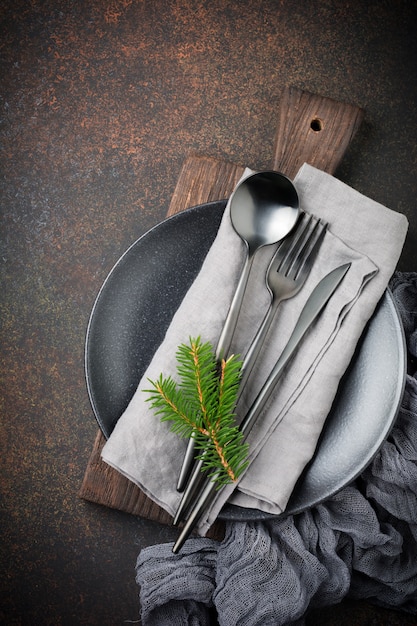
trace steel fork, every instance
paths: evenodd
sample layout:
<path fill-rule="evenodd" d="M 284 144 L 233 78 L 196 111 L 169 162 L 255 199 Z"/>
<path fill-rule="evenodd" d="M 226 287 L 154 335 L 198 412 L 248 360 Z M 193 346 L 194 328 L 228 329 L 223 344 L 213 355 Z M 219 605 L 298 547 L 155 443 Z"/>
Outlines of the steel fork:
<path fill-rule="evenodd" d="M 266 283 L 271 295 L 271 303 L 258 331 L 248 350 L 243 362 L 241 371 L 240 394 L 247 381 L 270 327 L 280 302 L 296 295 L 307 279 L 327 229 L 327 223 L 306 214 L 302 213 L 293 233 L 281 243 L 270 263 L 266 276 Z M 193 469 L 185 489 L 173 522 L 176 526 L 183 520 L 198 489 L 206 477 L 201 472 L 203 461 L 199 460 Z"/>
<path fill-rule="evenodd" d="M 242 365 L 240 389 L 242 390 L 252 370 L 266 337 L 280 302 L 295 296 L 303 286 L 310 272 L 324 237 L 327 227 L 327 223 L 303 212 L 300 217 L 293 235 L 282 241 L 270 263 L 266 276 L 267 287 L 271 295 L 271 303 L 258 331 L 247 352 Z"/>

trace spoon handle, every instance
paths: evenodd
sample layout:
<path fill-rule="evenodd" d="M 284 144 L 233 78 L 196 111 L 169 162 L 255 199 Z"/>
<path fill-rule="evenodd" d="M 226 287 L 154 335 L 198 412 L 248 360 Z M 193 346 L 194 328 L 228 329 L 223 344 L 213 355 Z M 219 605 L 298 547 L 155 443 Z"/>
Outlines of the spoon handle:
<path fill-rule="evenodd" d="M 216 350 L 216 358 L 219 363 L 222 358 L 226 359 L 229 355 L 230 346 L 234 335 L 246 288 L 254 257 L 254 253 L 247 246 L 247 252 L 245 260 L 237 286 L 219 338 Z"/>
<path fill-rule="evenodd" d="M 273 320 L 279 304 L 282 300 L 282 298 L 273 298 L 273 299 L 255 336 L 251 343 L 249 348 L 246 354 L 242 365 L 241 372 L 240 391 L 242 392 L 248 379 L 262 347 L 265 341 L 266 336 Z"/>
<path fill-rule="evenodd" d="M 219 363 L 222 358 L 227 358 L 237 323 L 254 257 L 254 253 L 247 245 L 247 253 L 238 283 L 217 344 L 216 351 L 216 359 Z M 195 445 L 194 438 L 190 437 L 184 457 L 176 487 L 178 492 L 183 492 L 190 476 L 195 456 Z"/>

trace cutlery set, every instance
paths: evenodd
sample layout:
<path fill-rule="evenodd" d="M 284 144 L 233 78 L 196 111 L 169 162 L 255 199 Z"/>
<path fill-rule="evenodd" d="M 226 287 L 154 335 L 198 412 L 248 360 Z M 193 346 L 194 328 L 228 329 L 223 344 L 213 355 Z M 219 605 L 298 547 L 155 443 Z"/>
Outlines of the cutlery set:
<path fill-rule="evenodd" d="M 262 172 L 247 178 L 238 185 L 231 199 L 231 219 L 233 227 L 247 245 L 247 258 L 216 349 L 216 359 L 227 358 L 243 299 L 254 252 L 249 249 L 248 240 L 258 241 L 256 249 L 269 243 L 279 244 L 266 272 L 265 281 L 270 295 L 270 305 L 260 326 L 242 362 L 240 390 L 244 388 L 258 358 L 280 303 L 295 296 L 304 285 L 313 265 L 326 232 L 327 224 L 299 210 L 296 191 L 290 180 L 276 172 Z M 248 411 L 241 421 L 239 428 L 245 437 L 263 410 L 285 367 L 293 355 L 302 339 L 327 303 L 350 267 L 349 262 L 329 272 L 314 288 L 303 308 L 288 342 Z M 173 552 L 177 553 L 212 502 L 219 490 L 215 476 L 210 477 L 201 471 L 203 460 L 195 460 L 194 440 L 190 437 L 177 485 L 177 490 L 183 493 L 173 524 L 185 523 L 173 548 Z M 283 200 L 275 204 L 275 224 L 284 215 L 284 224 L 277 228 L 272 243 L 256 236 L 256 212 L 259 206 L 264 213 L 267 204 L 270 221 L 273 208 L 273 195 L 277 193 L 277 183 Z M 291 212 L 285 211 L 285 202 L 291 202 Z M 265 221 L 264 215 L 257 225 Z"/>

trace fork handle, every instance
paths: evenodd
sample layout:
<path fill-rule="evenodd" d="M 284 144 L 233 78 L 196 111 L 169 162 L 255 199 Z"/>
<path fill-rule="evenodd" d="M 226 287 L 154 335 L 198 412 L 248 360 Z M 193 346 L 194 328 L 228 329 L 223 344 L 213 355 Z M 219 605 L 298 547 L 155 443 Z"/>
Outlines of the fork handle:
<path fill-rule="evenodd" d="M 184 489 L 179 489 L 177 484 L 177 490 L 184 492 L 174 519 L 174 526 L 184 519 L 184 515 L 197 488 L 202 482 L 201 468 L 204 462 L 200 460 L 191 472 L 195 449 L 193 437 L 189 441 L 180 476 L 179 484 L 184 485 Z M 275 316 L 278 306 L 284 297 L 273 297 L 272 301 L 254 338 L 252 341 L 244 359 L 241 370 L 241 379 L 239 387 L 238 401 L 241 394 L 253 368 L 272 322 Z"/>
<path fill-rule="evenodd" d="M 193 468 L 195 460 L 195 440 L 193 435 L 191 435 L 187 443 L 187 446 L 178 478 L 176 489 L 181 493 L 185 490 L 190 478 L 191 472 Z"/>
<path fill-rule="evenodd" d="M 203 464 L 202 460 L 198 461 L 197 465 L 193 468 L 195 448 L 194 439 L 190 438 L 188 444 L 177 487 L 177 491 L 183 491 L 183 495 L 176 513 L 174 520 L 174 525 L 177 525 L 182 520 L 199 484 L 202 484 L 202 478 L 201 469 Z M 273 297 L 272 301 L 256 334 L 245 356 L 241 370 L 241 377 L 239 389 L 238 401 L 255 363 L 277 310 L 278 306 L 284 299 L 283 297 Z"/>
<path fill-rule="evenodd" d="M 193 470 L 195 451 L 195 442 L 192 436 L 188 442 L 186 451 L 177 484 L 177 491 L 184 492 L 174 519 L 174 525 L 177 525 L 182 519 L 185 511 L 194 492 L 197 481 L 201 474 L 202 461 L 199 461 Z M 249 348 L 242 364 L 238 400 L 248 379 L 261 348 L 263 344 L 279 304 L 284 298 L 273 298 L 261 324 Z"/>
<path fill-rule="evenodd" d="M 188 509 L 190 508 L 191 504 L 199 489 L 205 481 L 206 476 L 202 471 L 204 456 L 203 452 L 202 458 L 194 463 L 194 458 L 191 460 L 189 476 L 181 499 L 173 520 L 173 525 L 176 526 L 186 518 Z"/>
<path fill-rule="evenodd" d="M 241 370 L 240 393 L 241 393 L 250 375 L 261 349 L 263 345 L 279 304 L 284 298 L 273 298 L 271 303 L 255 336 L 250 345 L 243 362 Z"/>

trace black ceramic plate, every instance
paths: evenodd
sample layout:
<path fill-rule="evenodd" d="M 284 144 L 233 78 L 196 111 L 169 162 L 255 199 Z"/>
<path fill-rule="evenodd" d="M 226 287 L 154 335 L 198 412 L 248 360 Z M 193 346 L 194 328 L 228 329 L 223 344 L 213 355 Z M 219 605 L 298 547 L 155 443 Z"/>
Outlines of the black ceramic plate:
<path fill-rule="evenodd" d="M 88 392 L 97 421 L 107 439 L 135 391 L 174 314 L 195 277 L 216 235 L 225 207 L 225 201 L 202 205 L 177 214 L 154 227 L 134 243 L 122 256 L 111 271 L 98 294 L 91 314 L 86 336 L 85 365 Z M 386 291 L 362 338 L 350 367 L 344 378 L 326 423 L 314 457 L 294 489 L 286 513 L 294 513 L 314 505 L 334 494 L 358 476 L 370 462 L 386 438 L 396 417 L 404 388 L 406 368 L 405 345 L 401 323 L 390 292 Z M 238 519 L 261 518 L 269 516 L 258 511 L 226 506 L 222 513 L 223 517 Z"/>

